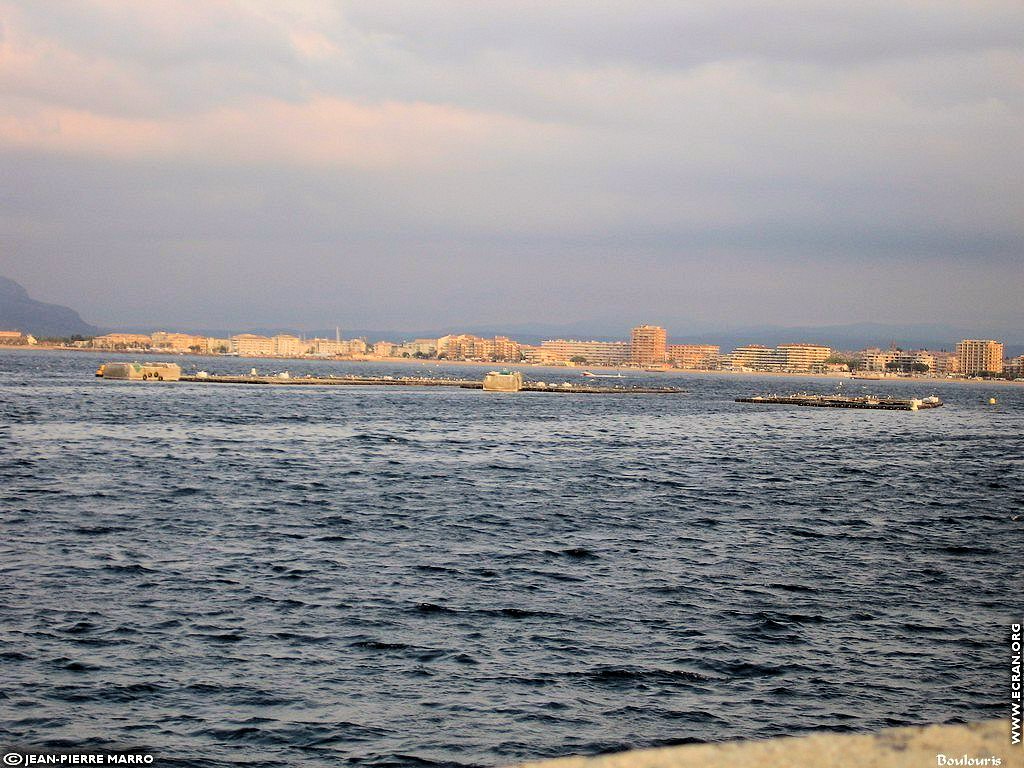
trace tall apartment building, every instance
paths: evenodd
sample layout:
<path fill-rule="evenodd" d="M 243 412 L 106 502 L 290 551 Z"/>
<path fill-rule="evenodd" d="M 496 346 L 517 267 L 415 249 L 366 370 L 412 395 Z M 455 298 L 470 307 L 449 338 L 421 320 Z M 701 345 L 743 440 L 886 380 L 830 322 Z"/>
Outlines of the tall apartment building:
<path fill-rule="evenodd" d="M 667 333 L 665 329 L 659 326 L 643 325 L 632 329 L 631 336 L 631 362 L 641 365 L 663 364 L 667 360 Z"/>
<path fill-rule="evenodd" d="M 714 367 L 717 363 L 720 355 L 720 347 L 716 345 L 684 344 L 669 344 L 667 348 L 667 361 L 679 367 L 686 369 L 705 369 Z"/>
<path fill-rule="evenodd" d="M 1001 373 L 1003 369 L 1003 361 L 1004 347 L 1002 343 L 994 340 L 976 340 L 964 339 L 956 345 L 956 353 L 959 360 L 960 372 L 965 375 L 973 375 L 983 372 Z"/>
<path fill-rule="evenodd" d="M 542 341 L 539 348 L 539 358 L 544 362 L 568 362 L 575 358 L 582 358 L 588 364 L 595 366 L 621 366 L 631 361 L 631 345 L 627 342 L 611 342 L 556 339 Z M 533 358 L 533 351 L 528 354 Z"/>

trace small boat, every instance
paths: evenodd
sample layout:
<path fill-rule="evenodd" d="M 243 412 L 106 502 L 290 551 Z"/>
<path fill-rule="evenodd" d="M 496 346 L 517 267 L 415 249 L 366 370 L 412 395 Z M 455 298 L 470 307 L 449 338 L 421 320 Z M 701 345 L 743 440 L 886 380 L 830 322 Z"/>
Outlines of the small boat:
<path fill-rule="evenodd" d="M 616 378 L 620 379 L 625 377 L 621 373 L 609 374 L 594 373 L 590 371 L 583 371 L 581 375 L 585 377 L 592 378 Z"/>

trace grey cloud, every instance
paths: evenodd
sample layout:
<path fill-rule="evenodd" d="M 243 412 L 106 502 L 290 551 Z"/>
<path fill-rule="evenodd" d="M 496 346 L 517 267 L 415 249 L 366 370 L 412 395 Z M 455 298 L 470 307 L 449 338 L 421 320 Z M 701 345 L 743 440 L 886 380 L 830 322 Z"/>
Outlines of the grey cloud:
<path fill-rule="evenodd" d="M 424 55 L 461 58 L 483 51 L 510 50 L 551 61 L 626 62 L 667 67 L 691 66 L 726 59 L 759 57 L 789 61 L 841 64 L 944 53 L 1020 47 L 1019 31 L 1024 21 L 1024 7 L 1015 2 L 941 2 L 922 4 L 871 1 L 843 4 L 824 2 L 657 2 L 635 3 L 607 0 L 550 3 L 503 0 L 488 3 L 443 1 L 408 3 L 401 0 L 366 0 L 346 4 L 346 16 L 362 27 L 395 36 L 401 44 Z"/>
<path fill-rule="evenodd" d="M 195 325 L 270 324 L 315 327 L 334 324 L 429 327 L 450 322 L 507 322 L 524 317 L 599 319 L 605 326 L 650 314 L 720 323 L 854 321 L 891 312 L 891 320 L 946 318 L 968 323 L 994 317 L 1024 326 L 1018 296 L 1007 287 L 1023 279 L 1024 6 L 1019 3 L 833 3 L 417 2 L 368 1 L 344 3 L 155 4 L 21 3 L 4 26 L 4 45 L 30 43 L 46 53 L 32 66 L 0 73 L 1 116 L 29 120 L 42 105 L 168 122 L 177 130 L 211 111 L 259 99 L 299 105 L 321 95 L 361 105 L 421 103 L 509 128 L 426 163 L 389 162 L 366 167 L 276 156 L 227 159 L 220 145 L 120 156 L 52 145 L 3 149 L 0 182 L 0 268 L 42 298 L 76 306 L 93 322 L 173 322 Z M 271 128 L 255 120 L 240 127 L 258 139 Z"/>

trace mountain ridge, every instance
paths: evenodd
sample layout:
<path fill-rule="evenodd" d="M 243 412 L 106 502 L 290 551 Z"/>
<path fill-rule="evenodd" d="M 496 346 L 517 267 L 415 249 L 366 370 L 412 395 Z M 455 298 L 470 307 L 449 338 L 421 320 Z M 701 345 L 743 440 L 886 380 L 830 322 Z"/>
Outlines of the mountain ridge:
<path fill-rule="evenodd" d="M 74 335 L 93 335 L 99 332 L 98 328 L 84 321 L 76 311 L 66 306 L 42 302 L 32 298 L 24 287 L 12 279 L 0 276 L 0 326 L 5 330 L 15 330 L 41 337 L 64 337 Z"/>

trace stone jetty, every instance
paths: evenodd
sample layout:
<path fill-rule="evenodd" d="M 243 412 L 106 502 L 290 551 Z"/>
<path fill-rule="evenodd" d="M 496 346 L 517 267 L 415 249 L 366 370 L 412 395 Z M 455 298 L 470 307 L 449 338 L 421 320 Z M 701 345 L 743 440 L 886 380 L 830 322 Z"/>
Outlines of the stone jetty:
<path fill-rule="evenodd" d="M 182 375 L 179 381 L 188 383 L 278 386 L 346 386 L 451 387 L 469 389 L 484 389 L 484 384 L 482 380 L 417 377 L 308 376 L 274 375 L 216 375 L 199 373 Z M 611 386 L 598 386 L 569 383 L 524 382 L 518 392 L 540 392 L 570 394 L 679 394 L 683 392 L 682 388 L 619 385 Z"/>

